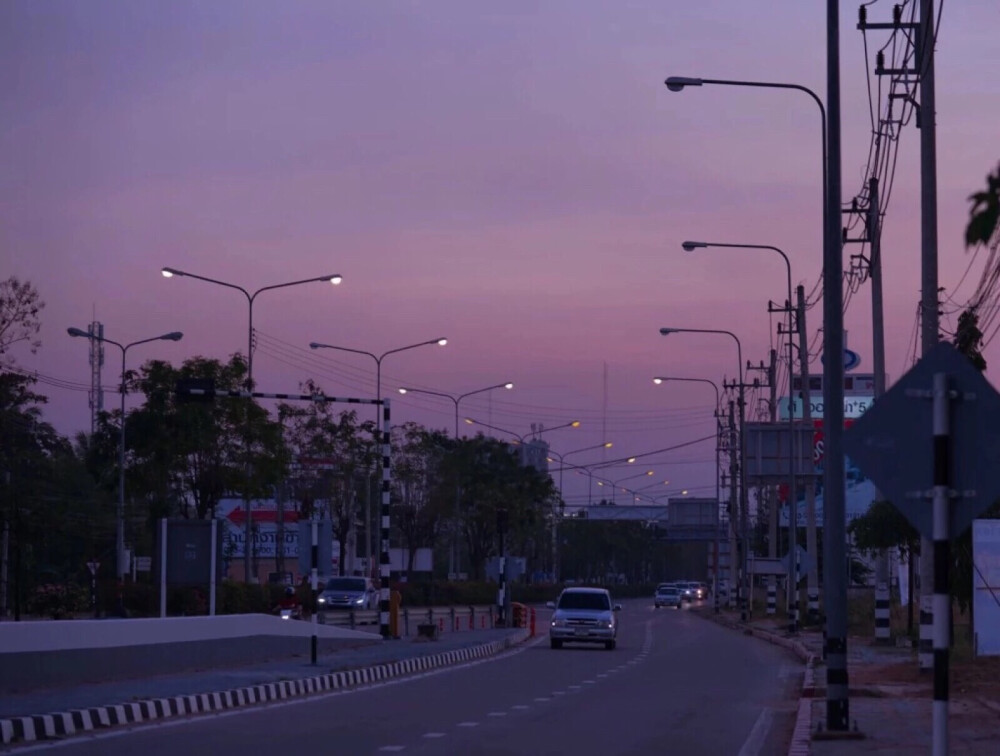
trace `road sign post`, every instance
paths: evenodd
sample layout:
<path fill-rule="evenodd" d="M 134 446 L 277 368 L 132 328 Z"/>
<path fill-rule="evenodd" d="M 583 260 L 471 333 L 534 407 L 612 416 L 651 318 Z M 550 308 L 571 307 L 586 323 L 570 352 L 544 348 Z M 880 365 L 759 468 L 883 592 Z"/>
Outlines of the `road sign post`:
<path fill-rule="evenodd" d="M 845 450 L 924 537 L 933 539 L 934 574 L 933 587 L 933 657 L 934 681 L 932 747 L 934 756 L 944 756 L 948 748 L 949 587 L 950 538 L 960 535 L 978 515 L 1000 496 L 1000 476 L 992 464 L 1000 451 L 1000 434 L 995 433 L 1000 421 L 1000 396 L 968 359 L 945 341 L 935 346 L 844 435 Z"/>

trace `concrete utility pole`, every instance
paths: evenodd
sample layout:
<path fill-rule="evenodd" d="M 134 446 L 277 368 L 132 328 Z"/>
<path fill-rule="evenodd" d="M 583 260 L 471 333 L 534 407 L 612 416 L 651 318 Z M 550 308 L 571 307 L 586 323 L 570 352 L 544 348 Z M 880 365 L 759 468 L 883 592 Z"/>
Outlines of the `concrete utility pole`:
<path fill-rule="evenodd" d="M 921 187 L 921 339 L 922 355 L 931 350 L 939 340 L 938 285 L 938 235 L 937 212 L 935 77 L 934 54 L 934 0 L 920 0 L 920 27 L 916 36 L 917 51 L 915 57 L 919 64 L 920 103 L 919 108 Z M 918 656 L 920 669 L 930 671 L 933 667 L 933 595 L 934 565 L 932 540 L 922 536 L 920 564 L 920 623 Z"/>
<path fill-rule="evenodd" d="M 823 274 L 824 410 L 825 440 L 824 471 L 824 575 L 826 618 L 825 652 L 827 664 L 826 697 L 828 730 L 842 732 L 849 731 L 849 684 L 847 662 L 847 600 L 845 538 L 845 469 L 843 447 L 843 377 L 844 373 L 843 294 L 843 269 L 840 209 L 842 192 L 841 179 L 841 132 L 839 30 L 839 0 L 827 0 L 827 48 L 828 180 Z"/>
<path fill-rule="evenodd" d="M 768 515 L 768 555 L 771 560 L 775 559 L 778 555 L 779 519 L 780 497 L 776 486 L 771 486 L 769 492 L 770 505 Z M 769 419 L 772 424 L 777 422 L 777 350 L 771 349 L 768 369 L 769 401 Z M 770 616 L 776 614 L 777 593 L 776 576 L 773 574 L 768 577 L 767 592 L 766 614 Z"/>
<path fill-rule="evenodd" d="M 739 479 L 738 466 L 738 456 L 740 452 L 740 446 L 737 437 L 734 402 L 730 399 L 728 416 L 730 435 L 730 510 L 729 514 L 730 532 L 730 559 L 729 572 L 730 576 L 729 591 L 729 607 L 735 610 L 737 597 L 740 593 L 740 574 L 737 569 L 738 559 L 736 528 L 736 521 L 739 514 L 738 483 Z"/>
<path fill-rule="evenodd" d="M 868 211 L 869 269 L 872 291 L 874 401 L 885 393 L 885 353 L 880 233 L 881 229 L 879 182 L 877 176 L 869 179 L 869 204 Z M 891 597 L 889 585 L 889 550 L 881 550 L 876 558 L 875 627 L 875 643 L 885 645 L 891 643 Z M 875 500 L 881 499 L 881 495 L 876 493 Z"/>
<path fill-rule="evenodd" d="M 819 621 L 819 588 L 817 535 L 815 497 L 816 490 L 814 477 L 807 478 L 805 490 L 806 500 L 806 551 L 812 557 L 807 574 L 807 607 L 809 623 L 816 625 Z M 797 289 L 797 325 L 799 340 L 800 370 L 802 408 L 802 417 L 807 426 L 812 423 L 811 410 L 809 360 L 804 287 L 800 285 Z"/>

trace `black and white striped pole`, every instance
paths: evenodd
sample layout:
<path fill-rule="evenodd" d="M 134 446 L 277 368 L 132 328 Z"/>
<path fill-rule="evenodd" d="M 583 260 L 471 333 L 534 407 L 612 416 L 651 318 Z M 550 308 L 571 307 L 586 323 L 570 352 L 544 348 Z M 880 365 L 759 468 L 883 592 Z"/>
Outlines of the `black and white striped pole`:
<path fill-rule="evenodd" d="M 934 568 L 933 603 L 933 749 L 933 756 L 945 756 L 948 752 L 949 649 L 949 618 L 950 614 L 949 579 L 950 546 L 949 541 L 949 503 L 952 481 L 952 446 L 950 422 L 951 396 L 948 374 L 935 372 L 933 383 L 933 527 L 932 531 Z"/>
<path fill-rule="evenodd" d="M 389 400 L 379 398 L 382 408 L 382 465 L 381 522 L 380 594 L 379 608 L 380 612 L 380 634 L 384 640 L 392 637 L 390 622 L 390 576 L 391 572 L 390 549 L 390 500 L 391 478 L 391 445 L 390 404 Z"/>
<path fill-rule="evenodd" d="M 311 561 L 310 580 L 312 597 L 311 618 L 311 647 L 310 656 L 312 665 L 317 665 L 318 627 L 317 597 L 318 593 L 318 524 L 317 520 L 311 520 Z"/>

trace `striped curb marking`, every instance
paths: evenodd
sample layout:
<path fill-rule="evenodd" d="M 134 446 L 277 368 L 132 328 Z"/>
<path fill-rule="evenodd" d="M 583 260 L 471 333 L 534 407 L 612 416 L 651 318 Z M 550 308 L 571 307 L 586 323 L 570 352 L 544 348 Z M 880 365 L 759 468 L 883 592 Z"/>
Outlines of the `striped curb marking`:
<path fill-rule="evenodd" d="M 386 680 L 495 655 L 527 639 L 527 635 L 519 635 L 483 645 L 359 669 L 337 672 L 301 679 L 262 684 L 223 691 L 145 700 L 137 702 L 102 706 L 54 713 L 0 719 L 0 743 L 29 742 L 62 737 L 122 725 L 195 714 L 203 714 L 342 689 L 359 688 Z"/>

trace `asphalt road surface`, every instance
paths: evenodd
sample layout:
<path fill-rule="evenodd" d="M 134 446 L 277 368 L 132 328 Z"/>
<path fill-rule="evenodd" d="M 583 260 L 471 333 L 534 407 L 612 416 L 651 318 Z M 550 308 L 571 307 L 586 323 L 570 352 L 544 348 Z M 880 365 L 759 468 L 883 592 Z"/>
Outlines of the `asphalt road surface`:
<path fill-rule="evenodd" d="M 548 613 L 539 613 L 539 639 L 498 657 L 364 689 L 197 718 L 167 721 L 19 749 L 25 751 L 56 749 L 65 754 L 140 754 L 144 756 L 210 754 L 218 756 L 369 754 L 481 754 L 485 756 L 563 754 L 700 754 L 745 756 L 786 753 L 801 679 L 801 665 L 780 648 L 720 627 L 685 610 L 653 609 L 650 601 L 625 601 L 617 650 L 608 651 L 601 646 L 568 645 L 559 650 L 550 650 L 546 633 Z"/>

